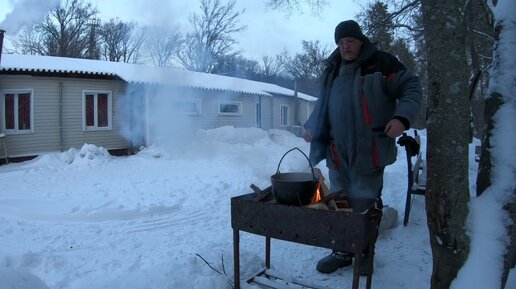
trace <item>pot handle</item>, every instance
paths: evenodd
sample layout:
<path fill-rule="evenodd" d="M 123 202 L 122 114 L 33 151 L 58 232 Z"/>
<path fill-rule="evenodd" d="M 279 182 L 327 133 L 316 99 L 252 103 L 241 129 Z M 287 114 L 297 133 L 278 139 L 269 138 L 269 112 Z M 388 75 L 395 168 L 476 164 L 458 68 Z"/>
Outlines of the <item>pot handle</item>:
<path fill-rule="evenodd" d="M 316 179 L 313 167 L 309 159 L 305 153 L 303 151 L 296 147 L 294 147 L 286 152 L 282 157 L 279 162 L 278 165 L 276 173 L 280 173 L 279 169 L 282 161 L 285 156 L 289 153 L 294 150 L 297 150 L 303 154 L 303 155 L 307 160 L 311 169 L 311 170 L 313 177 L 314 182 L 318 180 Z"/>

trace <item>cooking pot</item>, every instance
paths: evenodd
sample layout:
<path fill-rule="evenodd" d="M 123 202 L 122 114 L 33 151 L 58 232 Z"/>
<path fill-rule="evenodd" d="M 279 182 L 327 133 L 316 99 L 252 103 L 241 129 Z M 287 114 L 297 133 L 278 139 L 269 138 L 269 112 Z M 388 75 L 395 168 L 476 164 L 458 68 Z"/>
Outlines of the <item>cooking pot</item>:
<path fill-rule="evenodd" d="M 315 176 L 313 167 L 307 156 L 299 148 L 295 147 L 285 153 L 280 160 L 276 173 L 271 176 L 272 190 L 274 196 L 277 202 L 281 204 L 299 206 L 303 206 L 309 204 L 315 196 L 319 184 L 318 180 Z M 311 169 L 311 173 L 298 172 L 280 173 L 280 166 L 284 157 L 293 150 L 297 150 L 303 154 L 309 163 Z"/>

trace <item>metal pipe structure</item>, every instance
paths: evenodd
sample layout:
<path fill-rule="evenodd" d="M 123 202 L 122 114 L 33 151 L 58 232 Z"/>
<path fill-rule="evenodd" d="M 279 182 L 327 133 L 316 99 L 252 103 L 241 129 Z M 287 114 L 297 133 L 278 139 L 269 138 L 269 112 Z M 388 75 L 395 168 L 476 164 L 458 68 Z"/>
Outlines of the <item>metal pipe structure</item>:
<path fill-rule="evenodd" d="M 3 43 L 5 30 L 0 29 L 0 66 L 1 64 L 1 58 L 3 47 Z"/>

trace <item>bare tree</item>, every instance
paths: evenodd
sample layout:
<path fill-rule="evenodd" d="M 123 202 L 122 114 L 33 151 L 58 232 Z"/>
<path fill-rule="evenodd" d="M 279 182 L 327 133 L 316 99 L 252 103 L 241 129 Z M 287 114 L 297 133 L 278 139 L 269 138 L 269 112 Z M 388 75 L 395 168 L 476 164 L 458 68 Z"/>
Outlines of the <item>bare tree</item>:
<path fill-rule="evenodd" d="M 260 73 L 263 77 L 268 78 L 277 77 L 280 72 L 282 68 L 281 59 L 279 55 L 274 58 L 267 56 L 263 56 L 260 71 Z"/>
<path fill-rule="evenodd" d="M 330 54 L 330 49 L 326 47 L 322 47 L 319 41 L 302 41 L 303 52 L 299 53 L 292 57 L 289 56 L 287 51 L 283 51 L 281 56 L 282 60 L 282 64 L 286 71 L 293 76 L 294 80 L 297 82 L 299 90 L 303 90 L 310 94 L 314 95 L 318 95 L 318 81 L 322 74 L 323 70 L 323 61 Z"/>
<path fill-rule="evenodd" d="M 36 32 L 39 33 L 42 40 L 41 46 L 42 54 L 47 55 L 84 58 L 88 47 L 90 38 L 88 24 L 96 16 L 97 12 L 90 3 L 83 2 L 82 0 L 66 0 L 63 7 L 59 7 L 51 11 L 44 21 L 37 26 Z M 20 43 L 23 47 L 25 43 Z"/>
<path fill-rule="evenodd" d="M 302 13 L 304 9 L 302 7 L 303 2 L 308 5 L 314 14 L 319 14 L 328 4 L 328 0 L 269 0 L 266 2 L 266 6 L 275 9 L 283 9 L 289 15 L 296 13 Z"/>
<path fill-rule="evenodd" d="M 35 26 L 22 28 L 22 29 L 17 38 L 13 41 L 14 51 L 17 53 L 32 55 L 44 55 L 46 51 L 43 45 L 44 40 L 43 38 L 43 34 L 38 32 L 39 28 L 36 24 Z"/>
<path fill-rule="evenodd" d="M 245 58 L 239 55 L 235 56 L 231 55 L 219 60 L 214 68 L 213 73 L 226 75 L 240 78 L 256 80 L 259 74 L 259 66 L 257 61 Z"/>
<path fill-rule="evenodd" d="M 468 215 L 469 192 L 468 171 L 469 119 L 470 119 L 468 89 L 469 70 L 466 54 L 466 26 L 461 12 L 466 1 L 422 0 L 424 26 L 428 58 L 428 98 L 427 125 L 428 133 L 427 156 L 427 180 L 426 197 L 427 219 L 433 258 L 433 269 L 431 281 L 431 289 L 447 289 L 468 257 L 470 241 L 465 231 L 465 222 Z"/>
<path fill-rule="evenodd" d="M 100 33 L 102 41 L 101 44 L 101 52 L 104 59 L 117 62 L 135 62 L 139 56 L 139 52 L 144 40 L 143 33 L 139 33 L 136 29 L 136 24 L 132 23 L 126 23 L 118 19 L 110 19 L 109 22 L 103 24 Z"/>
<path fill-rule="evenodd" d="M 303 52 L 292 57 L 291 58 L 285 50 L 282 55 L 283 61 L 283 65 L 288 72 L 292 74 L 295 78 L 309 80 L 313 80 L 317 79 L 322 75 L 323 67 L 322 62 L 329 54 L 329 49 L 321 46 L 320 41 L 302 41 Z"/>
<path fill-rule="evenodd" d="M 177 55 L 181 46 L 183 40 L 177 28 L 171 30 L 167 28 L 161 28 L 155 27 L 148 30 L 149 32 L 147 40 L 146 48 L 152 61 L 154 65 L 159 67 L 168 66 L 171 64 L 174 55 Z"/>
<path fill-rule="evenodd" d="M 201 0 L 201 14 L 194 14 L 190 16 L 189 20 L 193 27 L 194 31 L 187 34 L 183 47 L 178 56 L 179 61 L 186 69 L 196 71 L 212 73 L 218 62 L 232 55 L 236 56 L 239 52 L 232 50 L 236 41 L 233 35 L 246 29 L 246 25 L 239 25 L 239 18 L 245 11 L 235 11 L 235 0 L 229 1 L 226 5 L 222 5 L 219 0 Z"/>
<path fill-rule="evenodd" d="M 124 23 L 118 19 L 110 19 L 109 22 L 103 24 L 101 32 L 102 46 L 102 54 L 105 60 L 118 62 L 122 59 L 123 52 L 120 46 L 123 41 L 128 38 L 128 34 L 132 28 L 131 26 Z"/>
<path fill-rule="evenodd" d="M 124 58 L 123 62 L 134 63 L 138 63 L 143 54 L 144 44 L 147 38 L 147 34 L 144 28 L 139 27 L 135 27 L 128 42 L 123 44 Z"/>

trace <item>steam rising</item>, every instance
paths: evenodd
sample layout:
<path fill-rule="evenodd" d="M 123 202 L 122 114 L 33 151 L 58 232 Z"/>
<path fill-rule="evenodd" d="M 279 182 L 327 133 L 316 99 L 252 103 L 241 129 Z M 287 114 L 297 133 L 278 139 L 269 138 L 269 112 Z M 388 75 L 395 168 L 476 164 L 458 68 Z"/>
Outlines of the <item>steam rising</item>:
<path fill-rule="evenodd" d="M 0 28 L 6 31 L 6 34 L 15 35 L 25 26 L 31 26 L 42 21 L 45 17 L 48 11 L 58 6 L 59 6 L 60 0 L 11 0 L 10 3 L 14 8 L 11 12 L 7 14 L 4 20 L 0 24 Z"/>
<path fill-rule="evenodd" d="M 120 112 L 119 119 L 121 133 L 130 143 L 131 147 L 137 147 L 143 145 L 147 145 L 156 143 L 169 148 L 187 145 L 197 130 L 201 127 L 202 123 L 194 115 L 187 113 L 181 109 L 180 103 L 190 100 L 193 104 L 197 98 L 191 96 L 189 90 L 176 87 L 169 85 L 165 86 L 149 85 L 141 85 L 129 84 L 126 93 L 120 100 L 118 104 L 118 108 Z"/>

